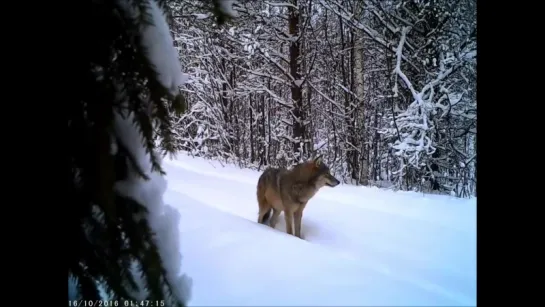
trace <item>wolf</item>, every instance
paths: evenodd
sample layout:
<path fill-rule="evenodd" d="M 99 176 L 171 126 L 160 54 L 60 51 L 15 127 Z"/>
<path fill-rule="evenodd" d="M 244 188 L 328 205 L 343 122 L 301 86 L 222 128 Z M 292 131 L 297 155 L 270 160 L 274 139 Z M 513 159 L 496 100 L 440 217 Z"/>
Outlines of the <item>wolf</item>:
<path fill-rule="evenodd" d="M 318 157 L 296 165 L 291 169 L 270 167 L 265 170 L 258 179 L 257 188 L 257 200 L 259 208 L 258 219 L 258 223 L 264 224 L 268 223 L 270 227 L 275 228 L 279 215 L 283 210 L 286 223 L 286 232 L 303 240 L 301 233 L 301 224 L 303 212 L 309 200 L 324 186 L 335 187 L 341 182 L 332 175 L 329 168 L 322 160 L 321 156 Z M 295 224 L 295 235 L 293 229 L 293 224 Z"/>

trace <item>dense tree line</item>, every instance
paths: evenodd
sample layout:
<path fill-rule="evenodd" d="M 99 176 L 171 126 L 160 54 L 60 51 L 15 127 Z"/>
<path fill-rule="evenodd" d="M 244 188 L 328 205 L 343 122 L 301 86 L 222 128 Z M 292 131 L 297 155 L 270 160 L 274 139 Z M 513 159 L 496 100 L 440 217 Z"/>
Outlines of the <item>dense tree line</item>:
<path fill-rule="evenodd" d="M 463 197 L 476 194 L 476 0 L 402 0 L 388 1 L 332 0 L 226 1 L 236 12 L 237 18 L 219 27 L 200 1 L 177 0 L 170 3 L 174 12 L 173 29 L 181 60 L 189 77 L 189 83 L 184 88 L 189 110 L 174 121 L 178 148 L 199 156 L 236 162 L 242 167 L 262 168 L 268 165 L 287 166 L 317 154 L 322 154 L 335 173 L 350 183 L 457 195 Z"/>
<path fill-rule="evenodd" d="M 113 1 L 91 1 L 89 11 L 82 15 L 77 26 L 85 35 L 78 36 L 76 44 L 87 51 L 74 63 L 80 70 L 78 87 L 73 95 L 67 112 L 69 149 L 67 169 L 70 205 L 66 228 L 79 246 L 69 254 L 69 299 L 165 300 L 167 306 L 182 306 L 189 300 L 191 282 L 182 272 L 177 233 L 178 213 L 161 200 L 166 187 L 160 152 L 173 153 L 181 150 L 203 157 L 234 162 L 243 167 L 289 166 L 320 153 L 335 173 L 347 183 L 451 194 L 464 197 L 476 194 L 476 0 L 285 0 L 281 1 L 179 0 L 117 0 Z"/>

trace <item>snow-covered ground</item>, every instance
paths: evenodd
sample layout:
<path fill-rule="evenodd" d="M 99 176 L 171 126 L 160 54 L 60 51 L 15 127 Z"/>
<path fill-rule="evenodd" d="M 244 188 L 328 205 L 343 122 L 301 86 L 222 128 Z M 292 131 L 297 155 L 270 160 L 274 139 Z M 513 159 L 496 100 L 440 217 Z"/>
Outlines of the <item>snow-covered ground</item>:
<path fill-rule="evenodd" d="M 276 230 L 257 223 L 256 184 L 260 173 L 180 154 L 176 159 L 163 161 L 167 173 L 168 189 L 164 196 L 165 203 L 175 207 L 181 214 L 180 226 L 182 253 L 182 269 L 193 281 L 190 306 L 311 306 L 325 305 L 350 306 L 476 306 L 476 200 L 408 192 L 396 192 L 370 188 L 341 185 L 335 188 L 324 187 L 309 203 L 304 213 L 302 227 L 305 241 L 286 234 L 284 219 L 280 218 Z"/>

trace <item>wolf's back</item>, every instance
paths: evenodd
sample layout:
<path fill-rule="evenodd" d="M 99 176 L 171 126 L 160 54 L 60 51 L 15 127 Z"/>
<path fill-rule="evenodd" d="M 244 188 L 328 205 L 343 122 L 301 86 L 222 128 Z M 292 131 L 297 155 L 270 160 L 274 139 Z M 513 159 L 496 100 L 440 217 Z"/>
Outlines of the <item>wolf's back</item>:
<path fill-rule="evenodd" d="M 282 170 L 283 169 L 277 168 L 269 167 L 261 174 L 258 180 L 258 186 L 257 184 L 258 194 L 261 189 L 264 194 L 265 189 L 268 188 L 273 188 L 277 190 L 279 176 Z"/>

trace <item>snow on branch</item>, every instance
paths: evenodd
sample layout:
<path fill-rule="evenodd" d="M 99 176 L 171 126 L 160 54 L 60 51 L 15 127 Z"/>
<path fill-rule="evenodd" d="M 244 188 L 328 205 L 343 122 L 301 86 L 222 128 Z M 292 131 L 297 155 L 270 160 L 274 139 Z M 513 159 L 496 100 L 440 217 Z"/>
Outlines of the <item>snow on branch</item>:
<path fill-rule="evenodd" d="M 326 100 L 328 101 L 340 111 L 343 115 L 342 114 L 343 118 L 345 116 L 344 113 L 345 111 L 343 107 L 339 105 L 339 103 L 330 98 L 325 94 L 319 90 L 317 86 L 316 86 L 311 82 L 307 82 L 318 94 Z"/>
<path fill-rule="evenodd" d="M 156 233 L 155 240 L 165 268 L 167 278 L 173 289 L 175 295 L 183 302 L 188 302 L 190 295 L 191 279 L 181 273 L 181 262 L 180 243 L 178 226 L 180 215 L 176 209 L 163 203 L 163 196 L 167 187 L 167 181 L 158 171 L 152 171 L 150 157 L 142 143 L 140 133 L 135 124 L 134 114 L 130 113 L 127 117 L 115 113 L 114 132 L 118 140 L 131 152 L 137 165 L 149 180 L 140 177 L 139 170 L 133 168 L 131 164 L 127 164 L 128 170 L 127 179 L 116 183 L 115 188 L 120 194 L 135 200 L 144 206 L 148 211 L 146 218 L 149 222 L 151 229 Z M 136 267 L 132 271 L 133 276 L 141 285 L 145 284 Z M 145 289 L 141 288 L 135 297 L 146 298 Z M 161 158 L 157 153 L 153 153 L 160 162 Z M 142 218 L 135 215 L 135 219 Z"/>
<path fill-rule="evenodd" d="M 174 47 L 173 41 L 164 13 L 155 0 L 149 1 L 148 13 L 151 15 L 151 24 L 144 22 L 140 30 L 142 37 L 142 44 L 146 51 L 149 61 L 153 64 L 157 74 L 159 82 L 174 95 L 177 95 L 179 86 L 186 82 L 187 77 L 183 74 L 177 51 Z M 128 0 L 117 0 L 126 15 L 132 18 L 137 18 L 140 14 Z"/>
<path fill-rule="evenodd" d="M 407 166 L 411 166 L 417 169 L 428 167 L 432 154 L 437 150 L 433 140 L 436 130 L 435 123 L 432 118 L 437 113 L 437 109 L 445 110 L 449 107 L 440 103 L 451 97 L 448 92 L 449 87 L 444 85 L 444 80 L 462 65 L 462 61 L 452 63 L 451 59 L 446 60 L 441 53 L 440 57 L 439 70 L 436 76 L 424 85 L 419 92 L 402 70 L 403 50 L 407 36 L 412 27 L 408 26 L 401 29 L 399 44 L 396 50 L 396 62 L 394 70 L 395 76 L 400 78 L 412 95 L 413 100 L 406 110 L 396 116 L 393 112 L 391 121 L 398 129 L 383 129 L 379 132 L 392 138 L 397 131 L 397 138 L 391 147 L 394 151 L 394 155 L 398 156 L 400 168 L 396 173 L 400 179 L 404 176 L 404 170 Z M 397 80 L 392 90 L 396 98 L 399 94 L 398 81 Z M 446 94 L 439 96 L 435 95 L 437 86 L 440 86 L 439 92 Z M 444 66 L 448 61 L 451 65 L 448 69 Z M 451 101 L 448 105 L 452 106 Z"/>
<path fill-rule="evenodd" d="M 390 52 L 394 51 L 388 42 L 379 32 L 360 22 L 355 19 L 352 13 L 347 12 L 343 5 L 333 0 L 320 0 L 320 4 L 326 8 L 334 13 L 345 21 L 348 26 L 361 30 L 367 34 L 371 39 L 383 46 Z M 402 56 L 405 61 L 410 65 L 419 73 L 420 69 L 404 56 Z M 328 2 L 333 3 L 334 7 Z"/>
<path fill-rule="evenodd" d="M 218 0 L 219 8 L 220 11 L 224 14 L 232 18 L 234 18 L 238 17 L 238 16 L 237 12 L 233 10 L 233 5 L 235 1 L 233 0 Z"/>
<path fill-rule="evenodd" d="M 136 125 L 133 112 L 121 115 L 115 114 L 113 131 L 116 138 L 132 155 L 139 169 L 134 169 L 132 164 L 127 163 L 128 173 L 125 180 L 116 183 L 115 188 L 120 194 L 135 200 L 145 207 L 148 211 L 146 217 L 152 230 L 156 234 L 155 239 L 166 272 L 166 276 L 176 296 L 183 302 L 188 302 L 190 294 L 191 280 L 181 273 L 181 263 L 180 244 L 178 225 L 180 217 L 178 211 L 163 203 L 163 196 L 167 187 L 167 180 L 157 171 L 152 169 L 150 154 L 146 152 L 139 129 Z M 186 77 L 182 72 L 177 51 L 174 47 L 164 12 L 154 0 L 148 2 L 147 10 L 151 18 L 151 24 L 145 23 L 140 29 L 142 38 L 141 42 L 147 53 L 148 59 L 154 67 L 160 83 L 164 86 L 174 95 L 178 94 L 178 87 L 186 81 Z M 132 18 L 138 17 L 141 13 L 127 0 L 117 0 L 125 14 Z M 141 285 L 145 284 L 136 267 L 132 272 L 136 281 Z M 136 297 L 146 298 L 146 289 L 141 288 Z M 157 161 L 162 161 L 158 153 L 150 153 L 157 156 Z M 140 171 L 148 178 L 141 178 Z M 135 219 L 144 218 L 135 215 Z"/>
<path fill-rule="evenodd" d="M 396 63 L 394 73 L 400 77 L 411 93 L 414 100 L 405 111 L 398 115 L 394 120 L 400 135 L 391 147 L 394 151 L 394 155 L 400 157 L 400 161 L 401 169 L 397 172 L 403 178 L 403 171 L 406 166 L 405 161 L 407 160 L 409 164 L 418 169 L 426 165 L 424 160 L 435 152 L 430 135 L 433 128 L 433 122 L 428 118 L 433 109 L 431 102 L 434 93 L 427 95 L 427 99 L 423 99 L 425 93 L 435 85 L 437 79 L 426 85 L 421 92 L 418 92 L 404 73 L 401 68 L 403 47 L 406 41 L 406 37 L 411 28 L 409 27 L 404 27 L 401 32 L 399 44 L 396 50 Z M 396 98 L 398 95 L 398 83 L 396 82 L 393 91 Z M 391 129 L 381 131 L 385 134 L 392 133 Z"/>
<path fill-rule="evenodd" d="M 265 1 L 265 5 L 266 4 L 272 7 L 291 7 L 297 9 L 298 9 L 298 7 L 290 3 L 285 2 L 281 3 L 275 3 L 267 1 Z"/>

